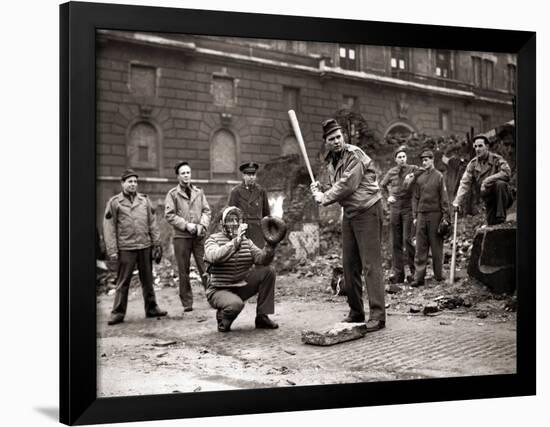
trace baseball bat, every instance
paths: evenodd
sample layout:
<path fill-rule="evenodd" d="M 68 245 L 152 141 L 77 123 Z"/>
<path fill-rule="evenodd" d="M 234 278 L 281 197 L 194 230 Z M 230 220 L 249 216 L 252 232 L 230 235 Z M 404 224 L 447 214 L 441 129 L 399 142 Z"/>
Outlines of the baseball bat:
<path fill-rule="evenodd" d="M 455 211 L 454 224 L 453 236 L 452 247 L 452 252 L 451 265 L 450 270 L 449 281 L 451 285 L 454 283 L 455 270 L 456 264 L 456 241 L 457 229 L 458 215 L 458 211 Z"/>
<path fill-rule="evenodd" d="M 312 183 L 316 182 L 313 174 L 307 153 L 306 148 L 300 129 L 299 125 L 298 120 L 294 111 L 295 110 L 289 110 L 288 113 L 291 123 L 293 129 L 299 145 L 301 152 L 306 164 L 310 177 Z"/>

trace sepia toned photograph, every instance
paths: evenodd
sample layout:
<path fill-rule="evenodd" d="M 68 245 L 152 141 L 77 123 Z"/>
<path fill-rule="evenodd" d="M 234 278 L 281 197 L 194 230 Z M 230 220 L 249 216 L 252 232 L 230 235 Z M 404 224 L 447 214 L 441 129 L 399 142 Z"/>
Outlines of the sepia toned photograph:
<path fill-rule="evenodd" d="M 133 396 L 517 374 L 517 297 L 516 264 L 517 207 L 516 130 L 517 55 L 511 53 L 394 46 L 98 29 L 95 34 L 95 132 L 97 397 Z"/>

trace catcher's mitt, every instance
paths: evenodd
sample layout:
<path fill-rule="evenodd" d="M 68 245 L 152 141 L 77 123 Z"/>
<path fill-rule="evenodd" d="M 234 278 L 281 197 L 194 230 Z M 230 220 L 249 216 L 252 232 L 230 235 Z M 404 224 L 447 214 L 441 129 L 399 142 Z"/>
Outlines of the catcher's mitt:
<path fill-rule="evenodd" d="M 265 216 L 261 221 L 261 230 L 265 240 L 269 244 L 273 246 L 281 242 L 285 237 L 287 232 L 287 228 L 285 222 L 281 219 L 277 217 L 271 216 Z"/>

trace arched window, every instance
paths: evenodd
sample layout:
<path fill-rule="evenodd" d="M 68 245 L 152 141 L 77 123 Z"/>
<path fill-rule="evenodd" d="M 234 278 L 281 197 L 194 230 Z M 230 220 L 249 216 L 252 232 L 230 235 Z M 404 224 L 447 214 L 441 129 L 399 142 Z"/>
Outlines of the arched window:
<path fill-rule="evenodd" d="M 225 129 L 221 129 L 216 132 L 213 137 L 211 147 L 211 175 L 213 179 L 235 179 L 236 177 L 238 159 L 237 156 L 237 145 L 235 136 L 229 131 Z"/>
<path fill-rule="evenodd" d="M 149 169 L 158 167 L 158 158 L 159 136 L 156 128 L 150 123 L 141 121 L 134 124 L 129 130 L 128 134 L 127 153 L 130 167 L 139 168 L 144 168 Z"/>
<path fill-rule="evenodd" d="M 391 137 L 406 138 L 410 136 L 411 134 L 415 132 L 414 128 L 406 123 L 400 122 L 395 123 L 389 127 L 385 134 L 385 138 Z"/>
<path fill-rule="evenodd" d="M 282 143 L 281 148 L 281 155 L 284 156 L 295 154 L 299 154 L 299 145 L 297 140 L 294 135 L 287 135 L 289 136 L 285 137 Z"/>

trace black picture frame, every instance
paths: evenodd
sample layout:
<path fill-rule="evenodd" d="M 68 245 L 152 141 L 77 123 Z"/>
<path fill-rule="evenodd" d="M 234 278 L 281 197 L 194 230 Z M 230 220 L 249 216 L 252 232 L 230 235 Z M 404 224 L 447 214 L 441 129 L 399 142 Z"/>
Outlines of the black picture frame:
<path fill-rule="evenodd" d="M 403 24 L 363 21 L 134 6 L 70 2 L 60 5 L 60 175 L 60 421 L 66 424 L 88 424 L 306 410 L 529 395 L 536 394 L 536 353 L 535 261 L 536 210 L 535 192 L 536 34 L 532 32 Z M 516 53 L 517 57 L 517 141 L 518 191 L 517 214 L 518 221 L 517 250 L 518 309 L 517 318 L 517 374 L 299 387 L 107 398 L 96 398 L 96 312 L 95 275 L 95 113 L 95 32 L 97 28 L 137 31 L 182 33 L 389 45 Z M 211 404 L 223 400 L 223 405 Z"/>

